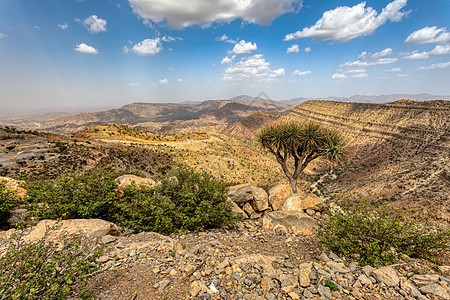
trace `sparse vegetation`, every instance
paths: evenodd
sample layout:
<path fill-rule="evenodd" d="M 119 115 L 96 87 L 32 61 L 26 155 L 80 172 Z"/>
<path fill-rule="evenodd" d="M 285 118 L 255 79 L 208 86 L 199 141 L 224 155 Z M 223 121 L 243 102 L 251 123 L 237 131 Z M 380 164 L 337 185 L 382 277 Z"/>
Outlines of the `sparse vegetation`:
<path fill-rule="evenodd" d="M 450 249 L 450 231 L 430 225 L 426 217 L 420 218 L 408 214 L 398 208 L 385 205 L 376 208 L 370 201 L 361 198 L 356 202 L 346 198 L 341 203 L 341 209 L 329 210 L 330 218 L 320 223 L 317 235 L 322 246 L 326 249 L 358 260 L 361 265 L 369 264 L 373 266 L 385 265 L 395 263 L 400 254 L 405 254 L 412 257 L 434 260 Z"/>
<path fill-rule="evenodd" d="M 6 188 L 6 185 L 4 180 L 0 180 L 0 228 L 4 227 L 7 219 L 9 216 L 9 210 L 17 205 L 19 197 L 16 194 L 16 193 Z"/>
<path fill-rule="evenodd" d="M 97 260 L 101 255 L 104 249 L 93 242 L 82 240 L 80 236 L 68 237 L 55 241 L 46 240 L 49 230 L 46 235 L 35 243 L 24 242 L 21 232 L 13 234 L 8 241 L 8 247 L 4 255 L 0 257 L 0 299 L 18 299 L 22 300 L 35 299 L 64 299 L 74 294 L 83 299 L 93 298 L 94 293 L 87 288 L 87 281 L 99 267 Z"/>

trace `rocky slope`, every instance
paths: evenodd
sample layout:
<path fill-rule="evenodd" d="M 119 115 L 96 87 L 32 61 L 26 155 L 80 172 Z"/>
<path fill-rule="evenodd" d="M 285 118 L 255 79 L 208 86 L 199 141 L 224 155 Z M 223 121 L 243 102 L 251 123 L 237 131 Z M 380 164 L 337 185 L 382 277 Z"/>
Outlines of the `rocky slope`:
<path fill-rule="evenodd" d="M 403 100 L 387 104 L 370 104 L 323 101 L 308 101 L 294 108 L 284 119 L 302 122 L 313 121 L 342 133 L 348 144 L 348 158 L 343 167 L 337 169 L 338 176 L 336 180 L 329 179 L 325 188 L 329 195 L 358 192 L 376 201 L 391 201 L 404 206 L 431 209 L 437 209 L 437 217 L 449 223 L 450 219 L 450 101 L 427 101 L 423 102 Z"/>

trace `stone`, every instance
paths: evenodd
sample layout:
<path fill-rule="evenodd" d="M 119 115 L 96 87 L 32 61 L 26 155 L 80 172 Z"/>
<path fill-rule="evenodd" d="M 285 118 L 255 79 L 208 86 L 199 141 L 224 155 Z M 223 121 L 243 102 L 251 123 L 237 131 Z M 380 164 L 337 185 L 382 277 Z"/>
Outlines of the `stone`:
<path fill-rule="evenodd" d="M 6 191 L 10 191 L 15 193 L 22 200 L 24 200 L 27 194 L 27 190 L 26 189 L 21 187 L 21 185 L 25 183 L 24 181 L 12 179 L 13 178 L 4 177 L 0 177 L 0 181 L 4 184 Z"/>
<path fill-rule="evenodd" d="M 323 201 L 313 194 L 304 194 L 306 195 L 302 195 L 302 209 L 308 209 L 314 207 L 323 203 Z"/>
<path fill-rule="evenodd" d="M 252 207 L 249 203 L 245 203 L 242 208 L 245 213 L 249 216 L 251 216 L 252 212 L 254 211 Z"/>
<path fill-rule="evenodd" d="M 281 284 L 281 289 L 284 293 L 288 293 L 293 291 L 295 287 L 299 286 L 298 285 L 298 282 L 296 278 L 292 275 L 282 274 L 279 276 L 279 280 Z"/>
<path fill-rule="evenodd" d="M 252 201 L 253 199 L 253 190 L 251 185 L 247 183 L 246 184 L 242 184 L 233 186 L 229 188 L 228 193 L 228 199 L 229 199 L 234 202 L 239 204 L 242 203 L 247 203 Z"/>
<path fill-rule="evenodd" d="M 241 217 L 243 219 L 248 219 L 248 215 L 234 202 L 230 200 L 227 200 L 228 203 L 230 203 L 232 209 L 232 213 L 236 216 Z"/>
<path fill-rule="evenodd" d="M 300 299 L 300 297 L 296 292 L 292 291 L 293 292 L 289 292 L 288 294 L 292 299 L 297 300 L 295 299 Z"/>
<path fill-rule="evenodd" d="M 405 278 L 403 276 L 401 279 L 400 285 L 401 289 L 412 295 L 412 296 L 420 294 L 420 293 L 414 285 Z"/>
<path fill-rule="evenodd" d="M 269 203 L 274 211 L 276 211 L 280 209 L 284 203 L 287 198 L 292 194 L 292 191 L 289 185 L 285 184 L 279 184 L 269 190 Z"/>
<path fill-rule="evenodd" d="M 257 187 L 253 186 L 251 187 L 252 189 L 253 199 L 251 202 L 251 204 L 254 210 L 260 212 L 269 209 L 269 205 L 268 201 L 269 197 L 267 193 L 264 189 Z"/>
<path fill-rule="evenodd" d="M 428 275 L 415 275 L 410 278 L 412 282 L 416 285 L 421 286 L 439 282 L 439 275 L 437 274 L 430 274 Z"/>
<path fill-rule="evenodd" d="M 298 268 L 299 268 L 299 276 L 298 274 L 300 286 L 304 287 L 308 287 L 310 284 L 310 276 L 312 269 L 312 263 L 310 262 L 306 262 L 308 263 L 301 263 Z"/>
<path fill-rule="evenodd" d="M 325 252 L 322 252 L 320 256 L 319 255 L 319 260 L 324 261 L 322 262 L 326 262 L 330 261 L 329 257 L 327 256 Z"/>
<path fill-rule="evenodd" d="M 279 210 L 284 211 L 297 211 L 301 212 L 303 211 L 302 200 L 300 195 L 298 194 L 291 194 L 284 202 L 282 206 L 279 209 Z"/>
<path fill-rule="evenodd" d="M 306 298 L 311 298 L 315 296 L 309 291 L 310 290 L 305 289 L 303 293 L 303 296 Z"/>
<path fill-rule="evenodd" d="M 449 300 L 450 298 L 449 294 L 447 292 L 444 287 L 437 283 L 433 283 L 433 284 L 426 285 L 419 288 L 420 292 L 424 293 L 425 294 L 429 294 L 437 296 L 442 298 L 446 300 Z"/>
<path fill-rule="evenodd" d="M 395 269 L 389 266 L 385 266 L 375 270 L 371 272 L 375 279 L 379 282 L 381 282 L 390 287 L 391 287 L 395 286 L 399 284 L 400 280 Z"/>
<path fill-rule="evenodd" d="M 170 281 L 171 280 L 165 279 L 167 280 L 163 280 L 158 283 L 158 290 L 161 292 L 169 285 Z"/>
<path fill-rule="evenodd" d="M 274 211 L 265 214 L 262 220 L 263 228 L 267 230 L 271 230 L 275 229 L 280 226 L 284 227 L 291 233 L 295 235 L 313 235 L 316 227 L 316 221 L 304 213 L 293 211 Z"/>
<path fill-rule="evenodd" d="M 28 213 L 27 209 L 23 208 L 15 208 L 10 210 L 9 211 L 10 217 L 8 218 L 7 223 L 8 223 L 10 227 L 15 227 L 19 224 L 25 224 L 26 220 L 27 222 Z"/>
<path fill-rule="evenodd" d="M 66 235 L 83 235 L 90 238 L 101 238 L 107 235 L 112 235 L 117 236 L 120 234 L 120 230 L 117 225 L 113 224 L 113 223 L 98 219 L 72 219 L 68 220 L 64 220 L 59 222 L 52 220 L 42 220 L 33 228 L 29 234 L 24 236 L 24 240 L 30 242 L 36 242 L 45 236 L 47 229 L 55 228 L 49 232 L 48 237 L 49 240 L 55 240 Z"/>
<path fill-rule="evenodd" d="M 253 219 L 258 219 L 258 218 L 262 217 L 263 213 L 264 212 L 261 212 L 253 211 L 250 216 L 250 219 L 255 220 Z"/>
<path fill-rule="evenodd" d="M 376 269 L 371 266 L 367 265 L 367 266 L 362 267 L 362 270 L 367 277 L 371 276 L 371 273 Z"/>
<path fill-rule="evenodd" d="M 101 238 L 101 242 L 104 244 L 108 244 L 113 242 L 117 240 L 117 237 L 115 236 L 110 235 L 106 235 Z"/>
<path fill-rule="evenodd" d="M 321 296 L 327 299 L 332 299 L 332 295 L 330 290 L 329 287 L 326 287 L 322 285 L 319 285 L 318 287 L 318 291 Z"/>
<path fill-rule="evenodd" d="M 306 209 L 306 213 L 310 216 L 314 216 L 316 212 L 312 209 L 308 209 L 310 208 Z"/>
<path fill-rule="evenodd" d="M 115 179 L 119 186 L 119 188 L 123 188 L 133 184 L 139 187 L 143 186 L 154 187 L 156 186 L 156 183 L 153 179 L 149 178 L 145 178 L 134 175 L 123 175 Z"/>
<path fill-rule="evenodd" d="M 264 276 L 261 281 L 261 288 L 263 292 L 264 295 L 271 291 L 272 287 L 273 289 L 273 284 L 271 278 L 267 276 Z"/>
<path fill-rule="evenodd" d="M 350 272 L 350 269 L 346 267 L 345 266 L 343 263 L 338 263 L 334 261 L 329 261 L 325 264 L 329 267 L 334 271 L 337 272 L 342 273 L 346 273 Z"/>
<path fill-rule="evenodd" d="M 368 285 L 372 283 L 368 277 L 364 274 L 362 274 L 358 277 L 358 281 L 363 285 Z"/>

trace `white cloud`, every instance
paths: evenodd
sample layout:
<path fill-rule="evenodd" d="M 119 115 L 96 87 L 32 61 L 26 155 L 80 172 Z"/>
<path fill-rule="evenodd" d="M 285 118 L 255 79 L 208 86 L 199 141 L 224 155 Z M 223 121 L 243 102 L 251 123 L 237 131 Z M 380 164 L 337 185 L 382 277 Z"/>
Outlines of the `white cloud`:
<path fill-rule="evenodd" d="M 380 59 L 369 61 L 364 61 L 358 60 L 354 61 L 350 61 L 340 65 L 341 68 L 353 68 L 357 67 L 361 68 L 362 67 L 366 67 L 378 65 L 382 65 L 394 63 L 398 61 L 398 59 L 396 58 L 378 58 Z"/>
<path fill-rule="evenodd" d="M 4 38 L 9 36 L 5 34 L 0 32 L 0 38 Z"/>
<path fill-rule="evenodd" d="M 287 53 L 298 53 L 300 51 L 299 46 L 300 45 L 295 44 L 293 45 L 292 46 L 287 48 Z"/>
<path fill-rule="evenodd" d="M 106 31 L 106 24 L 107 24 L 106 20 L 104 20 L 100 18 L 95 15 L 91 15 L 83 21 L 83 23 L 88 29 L 91 33 L 97 33 Z"/>
<path fill-rule="evenodd" d="M 64 24 L 57 24 L 57 28 L 59 28 L 63 30 L 65 30 L 69 27 L 68 26 L 65 22 Z"/>
<path fill-rule="evenodd" d="M 412 33 L 406 38 L 405 43 L 416 44 L 434 43 L 443 44 L 450 43 L 450 33 L 444 28 L 437 28 L 437 26 L 427 26 L 423 28 Z"/>
<path fill-rule="evenodd" d="M 405 52 L 399 53 L 402 57 L 403 59 L 412 60 L 419 60 L 426 59 L 430 57 L 429 53 L 425 51 L 423 52 L 419 52 L 416 50 L 410 53 L 403 53 Z"/>
<path fill-rule="evenodd" d="M 332 79 L 345 79 L 346 77 L 346 75 L 341 73 L 336 73 L 332 75 Z"/>
<path fill-rule="evenodd" d="M 450 69 L 450 60 L 449 62 L 445 62 L 433 64 L 429 66 L 423 66 L 417 69 L 420 70 L 437 70 Z"/>
<path fill-rule="evenodd" d="M 433 50 L 428 53 L 433 56 L 446 55 L 450 55 L 450 44 L 446 44 L 448 45 L 436 45 L 434 49 Z"/>
<path fill-rule="evenodd" d="M 410 75 L 408 74 L 397 74 L 398 75 L 395 77 L 400 78 L 408 77 Z"/>
<path fill-rule="evenodd" d="M 180 78 L 179 79 L 178 77 L 177 82 L 184 82 L 184 80 Z"/>
<path fill-rule="evenodd" d="M 319 40 L 330 40 L 340 42 L 346 42 L 357 37 L 370 35 L 379 27 L 388 21 L 396 22 L 401 20 L 408 12 L 400 11 L 406 4 L 408 0 L 394 0 L 385 7 L 380 14 L 372 7 L 366 7 L 366 2 L 360 3 L 352 7 L 344 6 L 340 6 L 332 10 L 324 12 L 321 18 L 311 27 L 306 27 L 299 31 L 286 35 L 284 40 L 287 41 L 294 39 L 312 37 Z"/>
<path fill-rule="evenodd" d="M 183 39 L 180 37 L 175 37 L 164 35 L 166 36 L 163 36 L 161 40 L 165 42 L 174 42 L 178 40 L 182 41 Z"/>
<path fill-rule="evenodd" d="M 233 62 L 233 61 L 236 57 L 236 55 L 234 55 L 230 57 L 227 56 L 222 59 L 221 64 L 229 64 Z"/>
<path fill-rule="evenodd" d="M 131 82 L 130 81 L 129 86 L 136 87 L 141 85 L 138 83 Z"/>
<path fill-rule="evenodd" d="M 257 50 L 257 46 L 256 43 L 246 42 L 245 40 L 241 40 L 239 43 L 235 44 L 234 48 L 229 53 L 237 54 L 241 54 L 250 53 L 255 50 Z"/>
<path fill-rule="evenodd" d="M 132 47 L 131 51 L 140 56 L 151 56 L 156 54 L 160 52 L 163 48 L 159 38 L 154 38 L 156 39 L 146 39 L 141 42 L 138 43 Z M 124 52 L 128 54 L 129 49 L 125 46 L 124 48 Z"/>
<path fill-rule="evenodd" d="M 365 73 L 366 71 L 366 69 L 349 69 L 351 70 L 346 70 L 343 72 L 348 73 Z"/>
<path fill-rule="evenodd" d="M 375 59 L 387 56 L 392 54 L 393 52 L 391 48 L 387 48 L 383 50 L 382 51 L 373 53 L 369 53 L 365 51 L 359 54 L 358 56 L 358 60 L 366 60 Z"/>
<path fill-rule="evenodd" d="M 306 52 L 311 52 L 311 48 L 309 47 L 307 47 L 303 50 Z"/>
<path fill-rule="evenodd" d="M 308 70 L 309 71 L 304 71 L 296 70 L 291 74 L 294 75 L 303 76 L 311 74 L 312 72 Z"/>
<path fill-rule="evenodd" d="M 229 66 L 224 72 L 223 80 L 228 80 L 256 79 L 262 81 L 272 81 L 285 74 L 284 68 L 280 68 L 275 70 L 270 69 L 270 63 L 265 60 L 262 54 L 257 54 L 250 57 L 243 58 L 238 62 L 233 65 Z"/>
<path fill-rule="evenodd" d="M 85 43 L 80 43 L 82 44 L 78 44 L 74 50 L 82 53 L 89 54 L 98 54 L 98 50 L 91 46 L 86 45 Z"/>
<path fill-rule="evenodd" d="M 398 67 L 394 68 L 384 70 L 385 72 L 392 73 L 397 73 L 402 72 L 402 69 Z"/>
<path fill-rule="evenodd" d="M 171 27 L 178 28 L 182 28 L 194 25 L 199 25 L 203 27 L 207 27 L 214 23 L 229 23 L 236 19 L 240 19 L 246 22 L 264 25 L 270 24 L 275 18 L 286 13 L 294 12 L 300 8 L 302 4 L 302 0 L 235 0 L 231 1 L 217 0 L 128 0 L 134 12 L 142 18 L 148 23 L 156 23 L 167 22 Z"/>
<path fill-rule="evenodd" d="M 364 73 L 360 73 L 358 74 L 352 75 L 352 78 L 359 78 L 357 79 L 363 78 L 367 78 L 368 76 L 368 74 Z"/>
<path fill-rule="evenodd" d="M 159 80 L 158 84 L 161 85 L 167 85 L 169 82 L 167 78 L 165 78 L 160 80 Z"/>
<path fill-rule="evenodd" d="M 215 41 L 222 41 L 234 44 L 238 42 L 237 41 L 232 39 L 225 34 L 221 35 L 223 36 L 217 37 L 216 37 Z"/>

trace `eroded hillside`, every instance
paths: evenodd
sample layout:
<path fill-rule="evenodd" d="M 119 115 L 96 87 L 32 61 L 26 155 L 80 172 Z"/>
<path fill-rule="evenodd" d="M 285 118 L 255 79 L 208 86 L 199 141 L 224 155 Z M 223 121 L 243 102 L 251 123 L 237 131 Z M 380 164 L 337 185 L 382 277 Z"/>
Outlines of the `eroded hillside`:
<path fill-rule="evenodd" d="M 388 201 L 409 207 L 436 209 L 438 218 L 450 222 L 450 101 L 427 101 L 421 102 L 404 100 L 382 105 L 376 104 L 348 103 L 325 101 L 308 101 L 294 108 L 284 119 L 299 121 L 314 121 L 341 132 L 348 142 L 349 154 L 345 165 L 336 170 L 340 175 L 337 180 L 332 180 L 324 186 L 328 195 L 346 194 L 357 192 L 381 202 Z"/>

